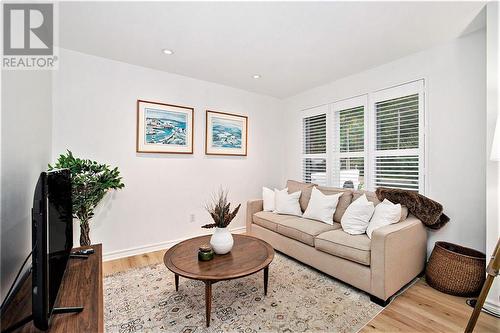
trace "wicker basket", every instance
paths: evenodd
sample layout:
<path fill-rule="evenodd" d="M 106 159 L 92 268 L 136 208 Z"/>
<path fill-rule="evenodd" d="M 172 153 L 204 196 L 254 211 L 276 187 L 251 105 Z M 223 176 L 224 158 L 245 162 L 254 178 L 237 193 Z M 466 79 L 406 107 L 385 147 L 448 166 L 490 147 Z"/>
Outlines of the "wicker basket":
<path fill-rule="evenodd" d="M 434 288 L 445 293 L 458 296 L 477 296 L 479 293 L 485 280 L 486 262 L 485 254 L 475 250 L 461 246 L 446 242 L 436 242 L 428 263 L 426 269 L 426 280 L 429 285 Z"/>

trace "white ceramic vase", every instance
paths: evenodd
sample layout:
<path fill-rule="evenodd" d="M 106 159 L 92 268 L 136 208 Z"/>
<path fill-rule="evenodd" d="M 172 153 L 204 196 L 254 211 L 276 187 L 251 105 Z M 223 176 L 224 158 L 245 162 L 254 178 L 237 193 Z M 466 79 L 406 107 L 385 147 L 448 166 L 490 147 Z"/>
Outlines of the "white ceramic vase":
<path fill-rule="evenodd" d="M 225 254 L 230 252 L 232 248 L 234 243 L 232 235 L 227 228 L 222 228 L 216 227 L 214 232 L 210 239 L 210 243 L 213 249 L 216 254 Z"/>

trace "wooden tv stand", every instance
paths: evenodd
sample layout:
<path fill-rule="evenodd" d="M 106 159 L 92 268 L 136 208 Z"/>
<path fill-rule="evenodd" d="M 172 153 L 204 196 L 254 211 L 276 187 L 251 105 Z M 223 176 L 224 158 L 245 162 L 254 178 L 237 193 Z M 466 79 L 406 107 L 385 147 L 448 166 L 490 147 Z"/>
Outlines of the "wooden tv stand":
<path fill-rule="evenodd" d="M 55 303 L 55 307 L 65 307 L 84 306 L 83 311 L 79 313 L 61 314 L 57 314 L 52 316 L 48 332 L 68 333 L 69 332 L 103 332 L 104 321 L 103 316 L 103 283 L 102 260 L 102 244 L 92 245 L 92 248 L 96 251 L 86 259 L 82 259 L 70 258 L 59 291 L 58 298 Z M 31 314 L 31 274 L 23 283 L 17 294 L 3 312 L 1 316 L 1 329 L 6 329 L 20 320 Z M 33 323 L 31 321 L 14 332 L 42 332 L 34 327 Z M 76 247 L 73 251 L 80 249 Z"/>

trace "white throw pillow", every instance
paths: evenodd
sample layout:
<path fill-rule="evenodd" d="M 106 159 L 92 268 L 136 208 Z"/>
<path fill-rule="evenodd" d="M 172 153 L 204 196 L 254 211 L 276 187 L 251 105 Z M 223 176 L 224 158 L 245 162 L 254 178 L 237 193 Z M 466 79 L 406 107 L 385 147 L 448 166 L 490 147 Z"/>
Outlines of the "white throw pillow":
<path fill-rule="evenodd" d="M 275 212 L 279 214 L 284 214 L 300 216 L 303 214 L 300 207 L 299 200 L 302 191 L 293 192 L 295 193 L 288 194 L 288 188 L 284 188 L 286 189 L 280 190 L 275 189 Z"/>
<path fill-rule="evenodd" d="M 343 231 L 352 235 L 361 234 L 365 233 L 367 227 L 374 212 L 374 204 L 368 200 L 365 194 L 364 194 L 349 205 L 341 219 L 341 224 Z"/>
<path fill-rule="evenodd" d="M 262 189 L 263 205 L 263 211 L 274 211 L 275 209 L 275 192 L 267 187 L 263 187 Z"/>
<path fill-rule="evenodd" d="M 310 200 L 306 209 L 303 215 L 304 218 L 306 218 L 320 221 L 328 224 L 333 225 L 333 216 L 340 196 L 343 195 L 343 192 L 333 195 L 325 195 L 319 190 L 315 187 L 313 187 Z"/>
<path fill-rule="evenodd" d="M 371 239 L 373 231 L 381 227 L 396 223 L 401 219 L 401 204 L 394 204 L 385 198 L 384 201 L 377 205 L 374 212 L 366 231 L 367 235 Z"/>

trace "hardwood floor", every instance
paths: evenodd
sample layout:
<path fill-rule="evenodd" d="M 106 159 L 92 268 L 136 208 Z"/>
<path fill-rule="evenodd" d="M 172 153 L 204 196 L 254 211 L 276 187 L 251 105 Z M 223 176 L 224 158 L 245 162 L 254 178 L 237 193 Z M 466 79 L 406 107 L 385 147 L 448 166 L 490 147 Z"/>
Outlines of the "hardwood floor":
<path fill-rule="evenodd" d="M 104 277 L 115 273 L 124 271 L 136 268 L 155 264 L 163 262 L 163 257 L 166 250 L 161 250 L 157 251 L 134 256 L 103 262 L 103 269 Z"/>
<path fill-rule="evenodd" d="M 465 327 L 472 312 L 472 308 L 465 304 L 465 298 L 452 296 L 440 292 L 427 285 L 423 278 L 398 297 L 364 327 L 360 332 L 364 333 L 381 332 L 463 332 Z M 154 264 L 162 263 L 165 250 L 153 252 L 103 263 L 103 271 L 105 276 L 135 268 Z M 476 325 L 475 332 L 500 332 L 500 320 L 482 312 Z"/>
<path fill-rule="evenodd" d="M 466 298 L 453 296 L 442 293 L 428 286 L 424 279 L 422 278 L 392 302 L 378 315 L 363 328 L 360 332 L 366 333 L 371 332 L 463 332 L 466 326 L 473 309 L 465 303 Z M 480 316 L 474 331 L 477 332 L 500 332 L 500 320 L 483 312 Z"/>

